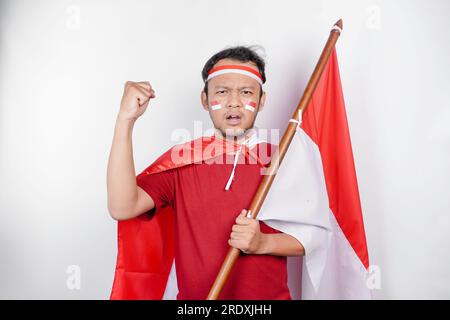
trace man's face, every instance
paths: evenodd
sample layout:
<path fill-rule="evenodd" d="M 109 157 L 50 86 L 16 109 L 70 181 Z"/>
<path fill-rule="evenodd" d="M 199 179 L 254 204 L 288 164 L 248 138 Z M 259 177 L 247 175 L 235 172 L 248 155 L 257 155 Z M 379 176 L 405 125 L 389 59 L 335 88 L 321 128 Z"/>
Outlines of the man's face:
<path fill-rule="evenodd" d="M 223 136 L 228 137 L 238 138 L 244 135 L 247 130 L 253 127 L 258 112 L 262 110 L 265 102 L 265 91 L 260 98 L 261 87 L 256 80 L 248 76 L 236 73 L 227 73 L 214 77 L 208 81 L 208 96 L 202 91 L 201 98 L 204 109 L 208 111 L 216 129 L 220 130 Z M 229 59 L 222 59 L 215 64 L 214 67 L 225 65 L 240 65 L 250 67 L 258 71 L 257 67 L 254 63 L 250 62 L 245 63 Z M 245 106 L 253 103 L 257 104 L 254 111 L 246 109 Z M 221 104 L 221 108 L 216 110 L 210 107 L 217 102 Z"/>

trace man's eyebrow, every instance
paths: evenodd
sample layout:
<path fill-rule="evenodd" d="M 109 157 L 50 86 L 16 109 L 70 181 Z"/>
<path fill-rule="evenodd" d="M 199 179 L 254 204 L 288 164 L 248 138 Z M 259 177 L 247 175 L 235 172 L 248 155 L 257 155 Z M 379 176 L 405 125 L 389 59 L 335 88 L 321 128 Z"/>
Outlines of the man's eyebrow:
<path fill-rule="evenodd" d="M 221 85 L 216 85 L 213 87 L 215 90 L 222 89 L 231 89 L 229 87 Z"/>

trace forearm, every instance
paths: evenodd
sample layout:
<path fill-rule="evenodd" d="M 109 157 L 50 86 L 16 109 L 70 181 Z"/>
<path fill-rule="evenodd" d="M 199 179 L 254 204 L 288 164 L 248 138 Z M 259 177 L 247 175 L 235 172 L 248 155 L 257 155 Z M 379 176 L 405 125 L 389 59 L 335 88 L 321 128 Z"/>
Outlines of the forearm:
<path fill-rule="evenodd" d="M 263 234 L 262 247 L 263 248 L 262 253 L 271 255 L 282 256 L 301 256 L 305 255 L 305 250 L 302 244 L 294 237 L 290 235 L 283 233 L 276 233 L 272 234 Z"/>
<path fill-rule="evenodd" d="M 116 218 L 127 218 L 125 217 L 118 217 L 114 215 L 128 213 L 133 208 L 137 200 L 137 191 L 132 143 L 132 133 L 134 122 L 125 120 L 117 120 L 115 127 L 114 136 L 109 158 L 107 172 L 107 180 L 108 208 L 111 215 Z"/>

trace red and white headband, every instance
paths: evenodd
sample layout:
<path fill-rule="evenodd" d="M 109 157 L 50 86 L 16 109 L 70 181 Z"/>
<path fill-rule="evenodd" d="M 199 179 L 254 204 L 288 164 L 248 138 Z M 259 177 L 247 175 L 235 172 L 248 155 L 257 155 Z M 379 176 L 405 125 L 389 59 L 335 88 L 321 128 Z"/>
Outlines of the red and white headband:
<path fill-rule="evenodd" d="M 218 66 L 213 68 L 208 72 L 208 76 L 206 80 L 206 82 L 215 77 L 223 74 L 232 73 L 237 73 L 248 76 L 254 79 L 261 85 L 263 85 L 263 79 L 260 73 L 256 70 L 250 67 L 245 66 L 241 65 L 224 65 L 222 66 Z"/>

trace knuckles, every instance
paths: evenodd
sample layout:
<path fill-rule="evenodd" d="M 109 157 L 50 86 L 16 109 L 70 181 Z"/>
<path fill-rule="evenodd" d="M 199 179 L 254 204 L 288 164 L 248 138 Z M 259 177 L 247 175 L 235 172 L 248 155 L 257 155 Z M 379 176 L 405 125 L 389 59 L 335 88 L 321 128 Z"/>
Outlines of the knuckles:
<path fill-rule="evenodd" d="M 124 86 L 126 90 L 127 89 L 128 89 L 134 85 L 134 82 L 130 81 L 126 81 Z"/>
<path fill-rule="evenodd" d="M 139 88 L 139 84 L 136 82 L 130 81 L 126 81 L 124 85 L 125 91 L 133 90 L 134 91 L 138 89 Z M 154 92 L 153 88 L 152 87 L 148 81 L 146 81 L 142 83 L 149 87 L 144 88 L 148 90 Z"/>

